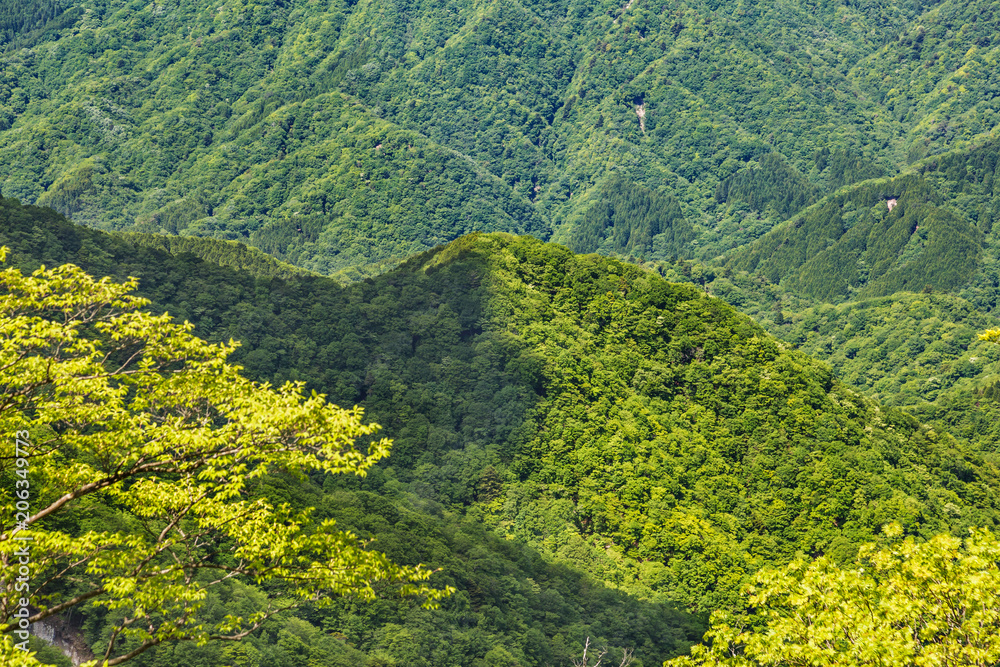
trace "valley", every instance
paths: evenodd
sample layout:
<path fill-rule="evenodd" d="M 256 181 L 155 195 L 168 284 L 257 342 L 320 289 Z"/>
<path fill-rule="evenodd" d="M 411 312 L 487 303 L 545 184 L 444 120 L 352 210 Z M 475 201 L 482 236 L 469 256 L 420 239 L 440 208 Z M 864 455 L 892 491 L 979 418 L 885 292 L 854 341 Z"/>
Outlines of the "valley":
<path fill-rule="evenodd" d="M 6 266 L 24 272 L 69 264 L 118 283 L 137 277 L 139 295 L 211 344 L 240 343 L 228 357 L 248 379 L 277 388 L 291 381 L 341 407 L 358 405 L 392 442 L 391 454 L 362 476 L 280 472 L 260 478 L 247 497 L 335 521 L 401 566 L 429 566 L 434 589 L 455 588 L 436 610 L 377 585 L 375 601 L 334 597 L 288 609 L 239 642 L 165 641 L 131 658 L 127 664 L 211 666 L 578 665 L 586 643 L 609 649 L 604 660 L 649 666 L 690 654 L 718 617 L 762 621 L 745 588 L 777 568 L 806 572 L 804 562 L 847 568 L 872 550 L 996 530 L 1000 519 L 1000 348 L 979 335 L 1000 326 L 1000 90 L 996 7 L 990 1 L 776 2 L 545 0 L 203 0 L 47 2 L 0 1 L 0 245 L 9 248 Z M 285 598 L 281 586 L 237 578 L 214 590 L 190 612 L 206 623 Z M 114 647 L 121 615 L 82 603 L 61 617 L 79 643 L 124 656 L 129 644 Z M 110 495 L 77 504 L 45 528 L 77 535 L 98 519 L 130 535 L 139 519 Z M 58 650 L 33 640 L 42 664 L 71 664 Z M 52 600 L 68 600 L 84 578 L 54 584 Z"/>

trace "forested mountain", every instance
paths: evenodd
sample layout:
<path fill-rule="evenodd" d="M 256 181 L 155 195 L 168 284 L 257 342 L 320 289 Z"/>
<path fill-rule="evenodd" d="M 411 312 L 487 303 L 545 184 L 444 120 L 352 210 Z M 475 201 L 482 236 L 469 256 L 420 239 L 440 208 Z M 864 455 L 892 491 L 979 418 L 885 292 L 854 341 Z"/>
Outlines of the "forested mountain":
<path fill-rule="evenodd" d="M 589 637 L 618 660 L 628 648 L 647 667 L 684 652 L 701 637 L 712 610 L 741 611 L 740 589 L 761 567 L 824 555 L 844 565 L 891 520 L 919 539 L 1000 522 L 1000 351 L 976 335 L 996 325 L 1000 298 L 1000 73 L 1000 14 L 992 1 L 708 0 L 246 0 L 62 1 L 3 0 L 0 4 L 0 239 L 19 269 L 71 262 L 98 276 L 139 277 L 141 293 L 209 341 L 242 341 L 232 359 L 257 381 L 299 381 L 341 405 L 360 404 L 395 442 L 393 454 L 364 479 L 271 477 L 257 492 L 355 530 L 400 563 L 440 567 L 436 582 L 459 590 L 436 611 L 391 598 L 290 612 L 237 646 L 163 646 L 137 658 L 143 665 L 571 665 Z M 232 585 L 213 598 L 206 614 L 250 610 L 260 599 L 254 585 Z M 114 634 L 115 616 L 91 610 L 67 619 L 92 645 Z"/>
<path fill-rule="evenodd" d="M 695 253 L 708 258 L 763 234 L 799 207 L 847 183 L 895 174 L 913 160 L 966 145 L 996 126 L 996 20 L 991 2 L 799 3 L 722 4 L 705 0 L 471 2 L 298 1 L 267 4 L 174 2 L 133 5 L 117 0 L 95 0 L 72 6 L 12 0 L 5 5 L 5 47 L 0 57 L 0 193 L 51 207 L 95 227 L 240 239 L 301 267 L 350 279 L 383 271 L 408 255 L 472 231 L 527 233 L 590 249 L 668 260 L 693 238 Z M 594 232 L 621 223 L 614 211 L 642 208 L 648 198 L 669 203 L 659 216 L 687 222 L 691 233 L 670 226 Z"/>
<path fill-rule="evenodd" d="M 995 279 L 997 268 L 993 223 L 1000 218 L 1000 200 L 995 185 L 1000 152 L 1000 143 L 989 142 L 972 150 L 955 152 L 924 162 L 907 174 L 890 179 L 876 179 L 845 188 L 798 213 L 755 242 L 735 251 L 728 259 L 730 267 L 758 273 L 795 291 L 822 301 L 838 301 L 850 297 L 882 296 L 901 291 L 941 290 L 958 292 L 990 311 L 997 303 Z"/>
<path fill-rule="evenodd" d="M 253 664 L 264 656 L 277 665 L 312 659 L 318 664 L 568 664 L 589 634 L 619 649 L 635 648 L 641 664 L 654 665 L 700 638 L 699 621 L 682 612 L 740 607 L 739 586 L 763 564 L 786 562 L 798 551 L 847 560 L 889 520 L 900 520 L 916 536 L 998 524 L 996 464 L 969 446 L 847 389 L 824 366 L 774 340 L 752 321 L 692 286 L 674 285 L 638 267 L 525 238 L 478 234 L 414 257 L 393 272 L 345 287 L 313 275 L 271 276 L 212 265 L 189 252 L 173 255 L 133 240 L 73 226 L 51 212 L 2 200 L 0 242 L 12 248 L 14 265 L 72 261 L 97 274 L 138 275 L 155 308 L 195 322 L 196 332 L 210 340 L 241 339 L 235 358 L 251 377 L 279 382 L 296 378 L 341 404 L 360 403 L 395 441 L 392 457 L 363 481 L 273 479 L 267 493 L 300 506 L 307 505 L 368 537 L 401 563 L 422 562 L 445 568 L 439 579 L 460 589 L 437 613 L 388 600 L 371 607 L 348 603 L 282 622 L 233 652 L 214 647 L 154 651 L 139 659 L 152 665 L 186 659 L 195 664 Z M 109 630 L 101 616 L 85 616 L 84 629 L 96 638 Z M 347 644 L 321 642 L 318 627 L 342 633 Z"/>

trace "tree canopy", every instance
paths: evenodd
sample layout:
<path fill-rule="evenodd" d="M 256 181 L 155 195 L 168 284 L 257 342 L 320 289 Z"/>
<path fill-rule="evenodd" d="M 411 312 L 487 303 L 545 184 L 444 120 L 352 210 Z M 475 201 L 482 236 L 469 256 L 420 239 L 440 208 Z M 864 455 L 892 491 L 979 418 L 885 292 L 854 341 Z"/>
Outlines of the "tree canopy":
<path fill-rule="evenodd" d="M 469 0 L 414 0 L 398 6 L 376 2 L 291 0 L 268 6 L 196 0 L 138 8 L 122 0 L 103 0 L 90 9 L 51 0 L 4 0 L 0 9 L 0 147 L 9 158 L 0 164 L 2 195 L 52 206 L 80 223 L 111 229 L 213 236 L 250 242 L 298 266 L 352 278 L 383 271 L 406 256 L 473 231 L 501 231 L 567 239 L 587 248 L 669 258 L 692 237 L 705 258 L 754 239 L 816 198 L 854 182 L 896 174 L 917 159 L 970 145 L 995 130 L 999 119 L 996 16 L 990 1 L 794 2 L 732 6 L 710 1 L 505 0 L 483 7 Z M 621 198 L 605 192 L 622 180 L 629 185 Z"/>
<path fill-rule="evenodd" d="M 974 530 L 965 540 L 942 534 L 920 544 L 911 537 L 900 542 L 901 526 L 892 523 L 884 531 L 892 543 L 882 547 L 871 543 L 862 548 L 853 566 L 840 567 L 824 556 L 810 562 L 801 558 L 783 568 L 762 570 L 748 589 L 750 611 L 741 617 L 722 613 L 713 616 L 712 627 L 706 635 L 712 644 L 693 647 L 691 655 L 663 663 L 668 667 L 723 666 L 824 666 L 828 665 L 901 667 L 955 664 L 989 667 L 1000 661 L 1000 541 L 990 531 Z"/>
<path fill-rule="evenodd" d="M 588 638 L 619 656 L 628 647 L 644 665 L 684 651 L 703 631 L 698 621 L 669 607 L 707 611 L 741 605 L 740 587 L 763 565 L 791 561 L 797 553 L 823 553 L 843 565 L 893 519 L 919 538 L 997 524 L 996 466 L 990 458 L 939 428 L 927 428 L 901 411 L 867 400 L 836 380 L 831 369 L 767 335 L 759 326 L 693 285 L 671 285 L 653 272 L 605 257 L 583 256 L 525 237 L 479 234 L 417 256 L 392 272 L 346 286 L 316 275 L 268 276 L 264 263 L 251 273 L 211 264 L 184 250 L 180 255 L 68 223 L 50 211 L 1 201 L 0 220 L 19 267 L 35 268 L 39 259 L 77 262 L 117 276 L 142 274 L 144 291 L 161 309 L 195 321 L 198 333 L 211 341 L 244 340 L 232 356 L 258 381 L 301 381 L 345 406 L 360 403 L 394 441 L 393 453 L 361 480 L 351 476 L 269 480 L 268 497 L 311 508 L 379 544 L 396 562 L 444 567 L 441 581 L 460 589 L 437 610 L 424 612 L 405 600 L 362 605 L 346 601 L 275 624 L 251 636 L 232 663 L 244 667 L 263 660 L 285 667 L 315 659 L 321 666 L 363 660 L 420 665 L 488 665 L 500 656 L 524 665 L 568 665 Z M 959 300 L 916 295 L 883 323 L 880 306 L 818 312 L 814 332 L 802 313 L 791 313 L 809 336 L 856 329 L 890 341 L 916 317 L 921 331 L 965 311 Z M 287 638 L 323 636 L 321 628 L 336 628 L 356 652 L 336 658 L 328 647 Z M 753 286 L 768 306 L 787 292 L 733 272 L 733 287 Z M 88 641 L 114 631 L 112 619 L 86 614 Z M 139 664 L 158 667 L 185 653 L 163 648 L 138 657 Z M 659 267 L 681 278 L 709 277 L 699 265 L 686 262 Z M 961 329 L 941 333 L 942 355 L 962 348 Z M 192 664 L 216 664 L 227 658 L 205 651 Z M 933 375 L 942 358 L 928 351 L 926 372 Z M 993 325 L 970 317 L 969 332 Z M 904 363 L 889 353 L 880 369 Z M 235 252 L 225 263 L 240 266 Z M 704 284 L 714 290 L 723 276 Z M 212 256 L 196 243 L 190 250 Z"/>
<path fill-rule="evenodd" d="M 95 606 L 114 619 L 104 645 L 106 664 L 118 664 L 166 641 L 239 640 L 279 611 L 305 602 L 322 605 L 338 594 L 374 599 L 377 587 L 391 586 L 405 595 L 421 595 L 431 607 L 451 591 L 425 584 L 432 572 L 425 567 L 400 566 L 327 520 L 311 521 L 310 511 L 270 502 L 260 491 L 260 480 L 275 473 L 363 474 L 389 453 L 389 440 L 372 438 L 379 426 L 362 423 L 362 410 L 337 408 L 320 395 L 302 396 L 300 383 L 275 387 L 246 380 L 226 358 L 236 343 L 211 345 L 191 335 L 191 326 L 139 310 L 150 302 L 131 293 L 137 284 L 94 279 L 73 265 L 26 274 L 11 268 L 0 273 L 0 429 L 6 434 L 0 468 L 3 517 L 0 527 L 0 618 L 9 619 L 30 598 L 30 624 L 79 605 Z M 244 617 L 230 613 L 208 623 L 198 612 L 209 590 L 235 579 L 264 586 L 271 592 L 265 605 Z M 30 596 L 14 581 L 23 567 L 29 568 Z M 1 646 L 7 661 L 19 655 L 9 633 Z"/>

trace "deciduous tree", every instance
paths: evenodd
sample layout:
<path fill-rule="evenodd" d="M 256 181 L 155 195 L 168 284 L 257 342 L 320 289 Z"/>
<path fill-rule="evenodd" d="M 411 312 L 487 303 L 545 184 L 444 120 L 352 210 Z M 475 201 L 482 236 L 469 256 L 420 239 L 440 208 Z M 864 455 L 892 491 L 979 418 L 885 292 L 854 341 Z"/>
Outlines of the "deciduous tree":
<path fill-rule="evenodd" d="M 118 620 L 99 661 L 114 666 L 163 642 L 241 639 L 279 611 L 306 602 L 321 604 L 337 594 L 373 598 L 378 587 L 393 586 L 402 594 L 423 596 L 428 607 L 450 592 L 425 584 L 431 573 L 427 568 L 399 566 L 329 521 L 314 521 L 308 512 L 269 502 L 257 484 L 271 474 L 347 473 L 360 475 L 389 452 L 390 442 L 373 438 L 379 426 L 362 422 L 362 411 L 329 405 L 322 395 L 304 396 L 296 383 L 277 388 L 247 380 L 225 359 L 237 343 L 212 345 L 191 335 L 191 325 L 175 325 L 168 314 L 155 316 L 141 310 L 148 302 L 132 294 L 137 281 L 121 284 L 94 279 L 75 266 L 68 265 L 24 275 L 13 268 L 0 273 L 0 430 L 4 439 L 0 464 L 0 619 L 14 619 L 0 647 L 3 664 L 34 664 L 18 647 L 20 616 L 26 616 L 22 627 L 84 604 L 103 608 Z M 198 612 L 209 590 L 235 578 L 263 586 L 269 592 L 267 606 L 245 618 L 231 615 L 212 623 Z"/>
<path fill-rule="evenodd" d="M 989 531 L 975 530 L 964 540 L 943 533 L 921 544 L 911 538 L 880 548 L 871 543 L 862 548 L 854 567 L 841 568 L 824 556 L 811 562 L 801 559 L 781 569 L 768 569 L 757 575 L 755 584 L 749 589 L 750 612 L 740 617 L 723 613 L 715 613 L 707 644 L 693 647 L 691 655 L 664 663 L 670 667 L 759 665 L 864 666 L 996 665 L 1000 659 L 1000 541 Z M 884 530 L 888 538 L 899 538 L 903 529 L 897 524 L 891 524 Z"/>

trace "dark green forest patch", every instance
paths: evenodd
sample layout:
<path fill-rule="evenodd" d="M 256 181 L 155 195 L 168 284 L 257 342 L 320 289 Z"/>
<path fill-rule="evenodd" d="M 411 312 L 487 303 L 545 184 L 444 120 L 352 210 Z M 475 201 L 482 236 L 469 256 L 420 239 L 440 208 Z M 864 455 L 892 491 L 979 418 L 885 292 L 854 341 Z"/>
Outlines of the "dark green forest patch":
<path fill-rule="evenodd" d="M 735 252 L 728 264 L 735 269 L 757 272 L 794 290 L 824 301 L 841 300 L 856 293 L 862 296 L 878 296 L 902 290 L 918 291 L 926 287 L 943 291 L 956 290 L 969 282 L 979 269 L 984 240 L 982 232 L 962 214 L 942 203 L 942 197 L 927 178 L 910 174 L 896 179 L 870 181 L 822 200 L 744 249 Z"/>
<path fill-rule="evenodd" d="M 679 204 L 674 197 L 654 192 L 638 184 L 628 181 L 616 174 L 601 186 L 596 202 L 584 213 L 582 220 L 577 223 L 567 243 L 568 248 L 580 253 L 599 252 L 603 254 L 616 254 L 641 258 L 654 256 L 685 257 L 691 254 L 691 243 L 695 237 L 692 227 L 684 218 Z"/>

